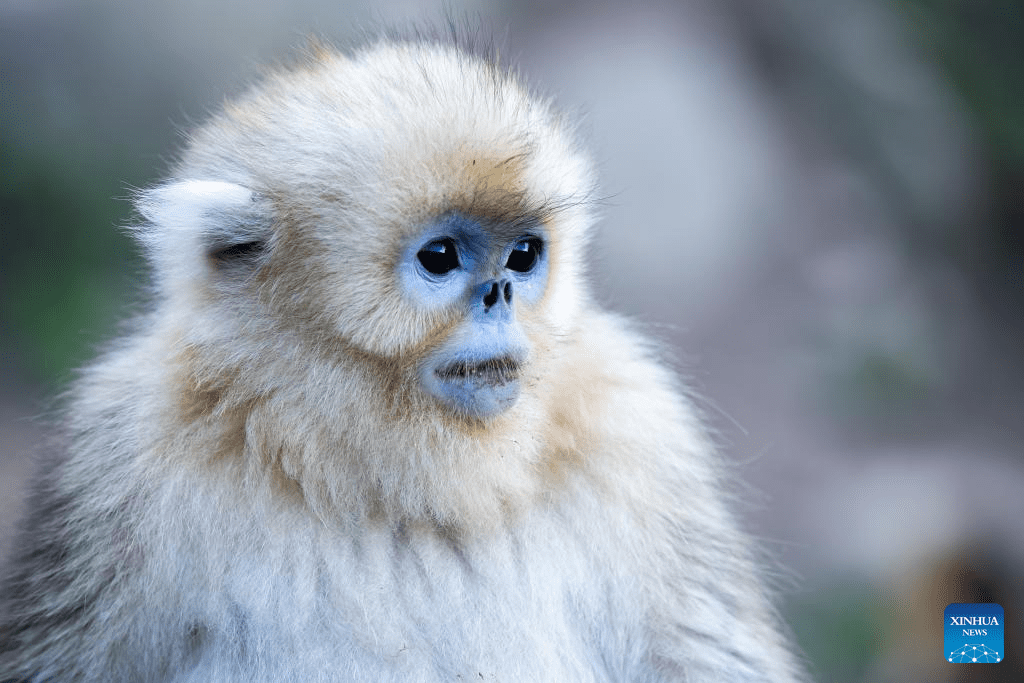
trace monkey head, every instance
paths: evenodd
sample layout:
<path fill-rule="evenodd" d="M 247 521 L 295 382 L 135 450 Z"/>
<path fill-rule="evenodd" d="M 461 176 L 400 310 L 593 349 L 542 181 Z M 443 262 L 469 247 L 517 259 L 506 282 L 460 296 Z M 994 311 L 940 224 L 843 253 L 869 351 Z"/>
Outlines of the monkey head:
<path fill-rule="evenodd" d="M 154 266 L 163 352 L 180 358 L 166 380 L 182 398 L 169 426 L 206 420 L 251 463 L 279 459 L 287 476 L 300 481 L 366 481 L 384 500 L 417 492 L 432 510 L 443 497 L 428 481 L 471 477 L 457 462 L 471 462 L 485 480 L 478 496 L 504 499 L 494 488 L 510 489 L 537 470 L 550 433 L 558 432 L 567 396 L 576 392 L 567 349 L 588 304 L 581 263 L 592 218 L 593 174 L 590 162 L 577 148 L 571 128 L 544 100 L 529 93 L 513 73 L 443 44 L 380 42 L 348 56 L 323 49 L 300 64 L 267 76 L 260 85 L 230 104 L 192 135 L 168 182 L 141 194 L 136 205 L 147 222 L 137 231 Z M 300 439 L 327 446 L 315 452 Z M 339 455 L 324 462 L 324 451 Z"/>
<path fill-rule="evenodd" d="M 472 418 L 492 418 L 517 402 L 526 372 L 537 353 L 571 328 L 580 293 L 581 252 L 590 218 L 585 206 L 593 190 L 589 164 L 575 147 L 567 125 L 500 67 L 445 47 L 420 44 L 382 44 L 348 56 L 324 50 L 290 70 L 273 75 L 194 134 L 171 181 L 141 197 L 141 212 L 160 229 L 145 234 L 167 292 L 185 307 L 220 319 L 245 317 L 253 331 L 261 318 L 290 325 L 306 339 L 332 349 L 341 344 L 400 370 L 443 409 Z"/>

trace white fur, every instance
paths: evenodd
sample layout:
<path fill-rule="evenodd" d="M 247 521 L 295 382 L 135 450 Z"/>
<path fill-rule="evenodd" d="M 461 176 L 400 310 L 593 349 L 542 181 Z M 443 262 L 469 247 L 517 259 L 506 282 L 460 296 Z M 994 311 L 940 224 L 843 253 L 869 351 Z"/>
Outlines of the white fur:
<path fill-rule="evenodd" d="M 255 199 L 253 192 L 237 184 L 222 181 L 186 179 L 165 184 L 140 193 L 135 206 L 149 224 L 135 232 L 155 265 L 154 272 L 158 275 L 156 286 L 166 292 L 192 292 L 196 284 L 203 281 L 206 268 L 206 240 L 214 234 L 228 232 L 224 238 L 238 237 L 224 219 L 228 216 L 244 214 Z"/>

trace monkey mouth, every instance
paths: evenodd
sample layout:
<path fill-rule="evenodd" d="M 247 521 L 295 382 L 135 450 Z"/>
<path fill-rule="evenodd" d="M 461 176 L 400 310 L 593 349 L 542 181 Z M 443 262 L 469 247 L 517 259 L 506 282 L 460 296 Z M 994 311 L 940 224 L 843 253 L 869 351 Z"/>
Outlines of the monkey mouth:
<path fill-rule="evenodd" d="M 442 382 L 454 382 L 466 381 L 485 385 L 498 386 L 513 382 L 519 378 L 522 363 L 509 355 L 485 360 L 477 363 L 462 361 L 458 361 L 435 369 L 434 374 Z"/>
<path fill-rule="evenodd" d="M 426 392 L 457 413 L 474 418 L 490 418 L 502 413 L 516 403 L 520 393 L 522 377 L 527 355 L 507 352 L 482 360 L 456 356 L 449 356 L 438 359 L 422 368 L 420 376 L 421 385 Z"/>

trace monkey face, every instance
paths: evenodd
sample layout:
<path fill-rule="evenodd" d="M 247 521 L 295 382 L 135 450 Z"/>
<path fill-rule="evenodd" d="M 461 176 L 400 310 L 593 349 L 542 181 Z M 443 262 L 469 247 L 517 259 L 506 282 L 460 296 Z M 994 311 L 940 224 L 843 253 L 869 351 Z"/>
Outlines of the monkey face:
<path fill-rule="evenodd" d="M 519 395 L 521 369 L 529 360 L 531 345 L 517 317 L 517 307 L 537 303 L 545 291 L 548 271 L 548 256 L 543 231 L 536 225 L 526 225 L 509 230 L 488 230 L 484 222 L 454 213 L 439 220 L 410 241 L 398 265 L 398 275 L 404 294 L 425 310 L 447 307 L 454 309 L 457 321 L 452 331 L 442 343 L 428 353 L 418 366 L 418 379 L 423 390 L 457 412 L 473 417 L 491 417 L 514 404 Z"/>
<path fill-rule="evenodd" d="M 260 374 L 240 371 L 274 360 L 289 377 L 317 370 L 318 378 L 337 369 L 348 380 L 327 385 L 341 402 L 347 394 L 372 395 L 392 414 L 414 422 L 455 415 L 471 420 L 543 413 L 539 405 L 561 341 L 570 337 L 587 298 L 582 263 L 592 212 L 593 173 L 589 159 L 576 147 L 571 128 L 541 99 L 532 97 L 511 72 L 445 47 L 381 44 L 352 55 L 326 54 L 300 67 L 274 74 L 194 133 L 171 182 L 142 194 L 137 205 L 149 224 L 139 232 L 156 267 L 157 282 L 181 329 L 179 347 L 222 350 L 217 368 L 187 373 L 258 379 Z"/>

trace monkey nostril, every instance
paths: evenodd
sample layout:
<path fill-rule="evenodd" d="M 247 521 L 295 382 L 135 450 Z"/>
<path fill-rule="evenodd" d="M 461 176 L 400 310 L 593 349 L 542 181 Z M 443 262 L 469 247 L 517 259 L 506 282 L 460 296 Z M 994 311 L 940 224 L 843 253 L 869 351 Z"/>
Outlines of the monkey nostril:
<path fill-rule="evenodd" d="M 483 300 L 485 309 L 488 309 L 498 302 L 498 282 L 492 282 L 491 287 L 487 294 L 485 295 Z"/>
<path fill-rule="evenodd" d="M 511 304 L 512 298 L 512 289 L 511 282 L 507 282 L 504 284 L 503 293 L 504 299 L 506 303 Z"/>

